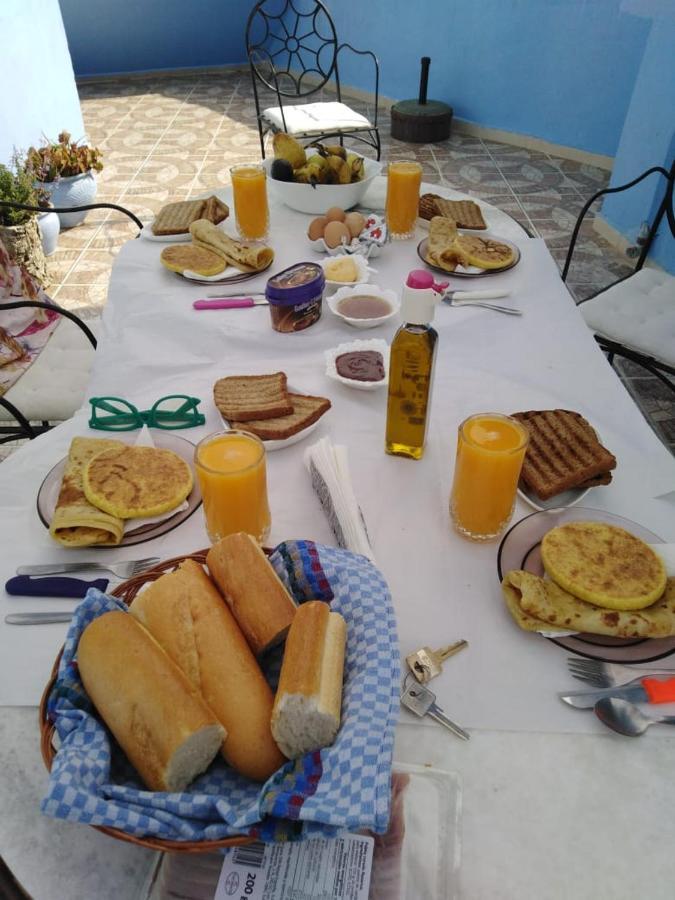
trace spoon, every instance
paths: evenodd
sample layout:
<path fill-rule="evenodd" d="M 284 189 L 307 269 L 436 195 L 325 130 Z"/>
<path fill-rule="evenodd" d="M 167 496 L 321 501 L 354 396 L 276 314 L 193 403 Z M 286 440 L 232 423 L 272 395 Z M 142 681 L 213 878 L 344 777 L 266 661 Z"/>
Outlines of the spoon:
<path fill-rule="evenodd" d="M 608 697 L 600 700 L 595 704 L 594 710 L 596 715 L 606 726 L 623 735 L 636 737 L 644 733 L 651 725 L 659 723 L 666 724 L 675 724 L 675 716 L 646 716 L 635 704 L 619 698 Z"/>

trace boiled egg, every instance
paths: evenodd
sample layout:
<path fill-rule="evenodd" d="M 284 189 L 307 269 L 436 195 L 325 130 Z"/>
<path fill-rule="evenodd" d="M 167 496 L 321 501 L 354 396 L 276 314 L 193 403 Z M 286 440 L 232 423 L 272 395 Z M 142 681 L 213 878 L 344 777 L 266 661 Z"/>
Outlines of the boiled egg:
<path fill-rule="evenodd" d="M 344 221 L 344 223 L 350 231 L 352 237 L 358 237 L 365 227 L 366 221 L 364 216 L 357 212 L 351 212 L 346 214 Z"/>
<path fill-rule="evenodd" d="M 325 212 L 325 217 L 328 222 L 336 221 L 341 222 L 345 222 L 346 214 L 344 210 L 338 207 L 332 207 Z"/>
<path fill-rule="evenodd" d="M 348 244 L 351 240 L 351 234 L 348 228 L 343 222 L 337 221 L 329 221 L 325 228 L 323 237 L 328 248 L 333 249 L 339 246 L 343 241 Z"/>
<path fill-rule="evenodd" d="M 310 223 L 308 229 L 308 236 L 310 240 L 317 240 L 323 237 L 324 230 L 328 222 L 327 218 L 324 216 L 313 219 Z"/>

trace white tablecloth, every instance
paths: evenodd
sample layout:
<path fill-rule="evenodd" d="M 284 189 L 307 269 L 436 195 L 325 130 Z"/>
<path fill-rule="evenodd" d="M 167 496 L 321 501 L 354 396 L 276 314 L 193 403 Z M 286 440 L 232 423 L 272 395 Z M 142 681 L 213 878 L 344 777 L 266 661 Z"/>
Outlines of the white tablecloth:
<path fill-rule="evenodd" d="M 675 540 L 674 464 L 600 353 L 561 281 L 544 241 L 527 239 L 513 222 L 496 214 L 491 229 L 519 242 L 523 259 L 512 271 L 489 278 L 489 284 L 513 291 L 509 301 L 525 311 L 521 320 L 478 309 L 438 308 L 435 323 L 440 337 L 427 451 L 420 462 L 388 457 L 383 451 L 386 392 L 361 393 L 330 381 L 324 376 L 323 349 L 360 336 L 393 337 L 395 324 L 358 335 L 325 310 L 321 320 L 305 332 L 284 336 L 271 330 L 267 309 L 194 312 L 191 302 L 215 290 L 190 284 L 159 267 L 160 245 L 138 240 L 124 246 L 114 266 L 102 337 L 87 395 L 119 395 L 144 408 L 163 395 L 179 391 L 202 398 L 207 426 L 182 433 L 193 442 L 220 425 L 210 398 L 213 381 L 226 374 L 286 371 L 290 383 L 305 391 L 328 396 L 334 405 L 315 433 L 348 447 L 353 482 L 372 538 L 376 559 L 393 592 L 402 652 L 466 637 L 470 647 L 448 662 L 432 686 L 447 714 L 467 728 L 482 730 L 465 746 L 437 727 L 401 731 L 402 757 L 459 769 L 467 780 L 469 867 L 463 878 L 466 897 L 635 896 L 620 890 L 631 882 L 627 872 L 648 874 L 649 866 L 621 866 L 610 876 L 604 869 L 585 886 L 558 893 L 548 880 L 546 850 L 556 866 L 565 866 L 561 847 L 551 847 L 558 821 L 552 802 L 558 790 L 596 791 L 596 798 L 561 803 L 565 836 L 575 835 L 574 810 L 583 816 L 586 802 L 609 804 L 623 764 L 635 766 L 645 775 L 650 800 L 644 804 L 635 791 L 621 811 L 644 836 L 653 821 L 673 832 L 660 806 L 675 799 L 664 769 L 672 740 L 664 727 L 633 743 L 602 733 L 592 714 L 563 707 L 554 693 L 574 684 L 566 672 L 565 652 L 545 639 L 518 631 L 503 608 L 496 572 L 497 544 L 475 545 L 461 539 L 450 527 L 447 509 L 457 424 L 469 413 L 484 410 L 509 411 L 559 407 L 576 409 L 592 422 L 619 461 L 613 484 L 590 493 L 587 504 L 639 521 L 668 540 Z M 0 580 L 5 581 L 19 564 L 65 559 L 71 555 L 52 544 L 35 511 L 36 488 L 46 473 L 67 452 L 71 436 L 87 433 L 87 411 L 22 449 L 1 465 Z M 0 705 L 37 704 L 66 626 L 8 627 L 1 620 L 9 610 L 72 608 L 72 602 L 10 598 L 0 593 L 1 664 Z M 273 523 L 271 543 L 294 536 L 335 543 L 302 463 L 302 443 L 268 455 L 268 476 Z M 272 242 L 277 254 L 274 271 L 303 258 L 315 258 L 303 241 L 305 217 L 272 207 Z M 114 553 L 114 557 L 170 556 L 202 547 L 208 543 L 199 511 L 187 523 L 156 541 Z M 399 291 L 407 271 L 418 266 L 414 242 L 390 245 L 373 264 L 379 271 L 372 280 Z M 588 860 L 613 847 L 618 831 L 609 825 L 606 836 L 583 828 Z M 515 805 L 532 788 L 540 790 L 522 821 Z M 507 856 L 497 859 L 500 829 L 512 829 Z M 494 798 L 507 779 L 511 801 L 505 805 Z M 487 868 L 481 868 L 482 831 L 486 829 Z M 260 291 L 267 277 L 259 277 L 241 287 Z M 97 559 L 109 552 L 90 550 L 76 555 Z M 520 756 L 501 767 L 501 754 L 514 752 Z M 653 884 L 649 897 L 670 896 Z M 539 845 L 539 861 L 533 865 L 530 849 Z M 531 511 L 519 501 L 516 518 Z"/>

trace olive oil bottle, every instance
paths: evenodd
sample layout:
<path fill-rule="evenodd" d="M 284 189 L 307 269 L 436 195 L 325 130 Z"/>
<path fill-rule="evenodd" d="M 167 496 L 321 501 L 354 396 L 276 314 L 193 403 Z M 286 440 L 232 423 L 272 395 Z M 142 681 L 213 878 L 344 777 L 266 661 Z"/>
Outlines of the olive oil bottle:
<path fill-rule="evenodd" d="M 390 356 L 385 451 L 389 454 L 418 459 L 423 457 L 438 335 L 431 325 L 437 300 L 432 276 L 424 270 L 414 270 L 409 275 L 403 291 L 401 313 L 404 323 L 397 332 L 391 345 Z"/>

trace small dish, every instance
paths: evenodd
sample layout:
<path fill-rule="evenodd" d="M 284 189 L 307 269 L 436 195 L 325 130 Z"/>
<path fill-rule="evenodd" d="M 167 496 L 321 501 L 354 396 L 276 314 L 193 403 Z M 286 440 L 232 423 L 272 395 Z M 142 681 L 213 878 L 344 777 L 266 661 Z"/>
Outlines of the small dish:
<path fill-rule="evenodd" d="M 352 255 L 367 255 L 369 259 L 378 256 L 382 248 L 387 241 L 387 228 L 383 217 L 373 213 L 368 213 L 366 219 L 366 224 L 363 231 L 348 244 L 342 244 L 330 249 L 322 237 L 313 241 L 307 237 L 308 244 L 317 252 L 326 253 L 331 256 L 339 255 L 345 253 Z"/>
<path fill-rule="evenodd" d="M 475 237 L 497 241 L 506 245 L 514 251 L 514 259 L 509 263 L 496 269 L 487 269 L 471 266 L 467 268 L 459 267 L 452 272 L 434 264 L 427 259 L 427 252 L 428 238 L 424 238 L 417 246 L 417 253 L 421 260 L 431 269 L 448 277 L 473 278 L 500 274 L 513 268 L 519 263 L 521 255 L 518 247 L 512 242 L 504 238 L 484 232 L 470 232 L 470 234 Z"/>
<path fill-rule="evenodd" d="M 354 389 L 364 391 L 373 391 L 388 386 L 390 348 L 386 341 L 379 339 L 364 339 L 341 344 L 325 351 L 326 371 L 326 376 L 331 379 Z M 385 374 L 383 379 L 379 381 L 359 381 L 342 376 L 337 372 L 336 363 L 336 358 L 346 352 L 371 351 L 379 352 L 382 356 Z"/>
<path fill-rule="evenodd" d="M 326 269 L 331 263 L 334 256 L 330 259 L 322 260 L 320 264 L 322 267 L 326 276 L 326 287 L 333 292 L 343 287 L 352 287 L 358 284 L 364 284 L 368 282 L 370 277 L 370 273 L 367 260 L 361 254 L 353 255 L 349 257 L 355 264 L 357 271 L 357 278 L 353 281 L 346 282 L 333 280 L 329 279 Z"/>
<path fill-rule="evenodd" d="M 332 313 L 352 327 L 363 329 L 373 328 L 382 325 L 398 315 L 400 308 L 400 300 L 397 294 L 392 290 L 383 289 L 376 285 L 365 284 L 352 287 L 342 287 L 325 299 Z M 364 296 L 382 298 L 391 309 L 388 314 L 372 318 L 361 318 L 351 317 L 339 311 L 340 302 L 350 297 L 359 297 Z"/>

